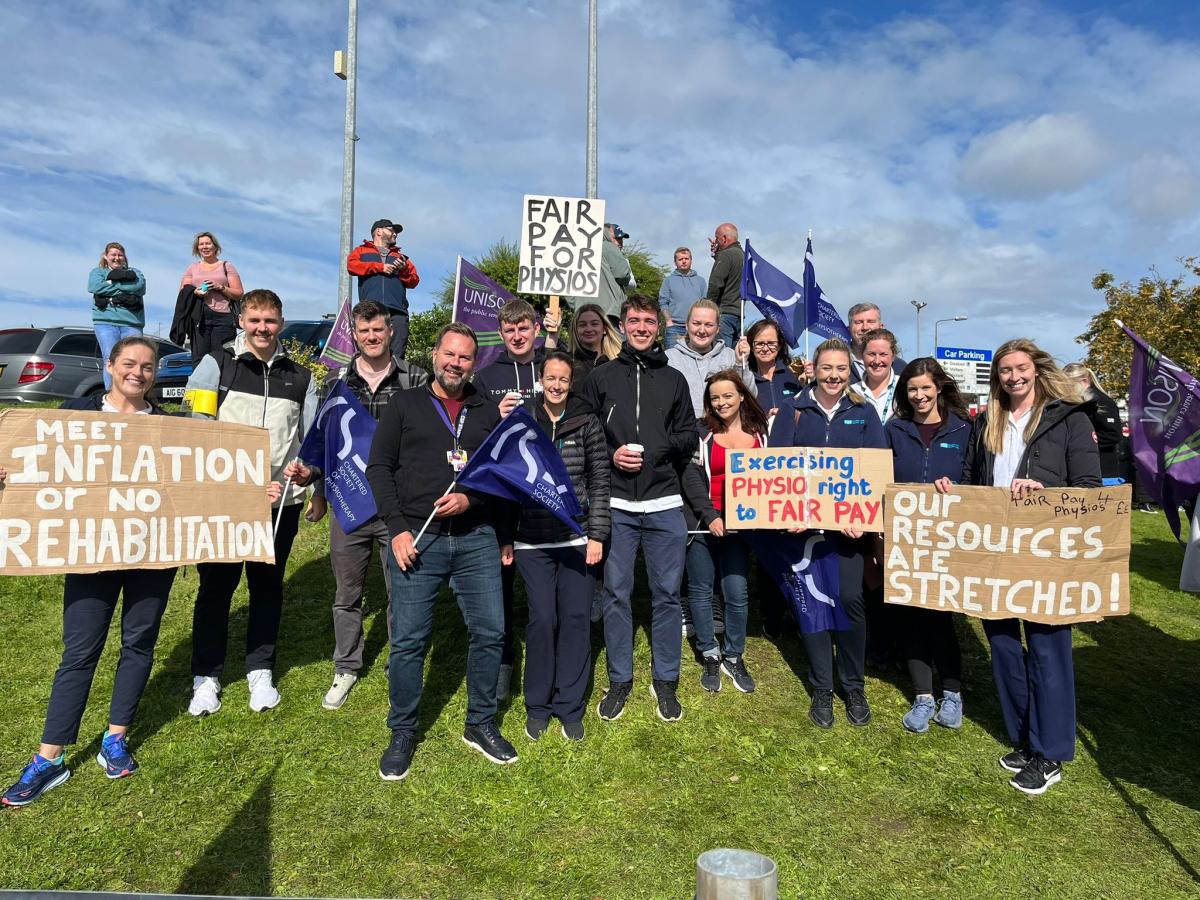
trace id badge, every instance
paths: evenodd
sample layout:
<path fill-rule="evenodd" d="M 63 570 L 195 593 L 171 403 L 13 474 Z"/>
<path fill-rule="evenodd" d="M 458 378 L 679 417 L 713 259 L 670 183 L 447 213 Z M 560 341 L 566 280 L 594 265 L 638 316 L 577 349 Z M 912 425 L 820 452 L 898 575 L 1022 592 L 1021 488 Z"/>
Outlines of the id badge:
<path fill-rule="evenodd" d="M 455 450 L 447 451 L 447 459 L 452 469 L 456 474 L 461 472 L 466 467 L 468 456 L 466 450 Z"/>

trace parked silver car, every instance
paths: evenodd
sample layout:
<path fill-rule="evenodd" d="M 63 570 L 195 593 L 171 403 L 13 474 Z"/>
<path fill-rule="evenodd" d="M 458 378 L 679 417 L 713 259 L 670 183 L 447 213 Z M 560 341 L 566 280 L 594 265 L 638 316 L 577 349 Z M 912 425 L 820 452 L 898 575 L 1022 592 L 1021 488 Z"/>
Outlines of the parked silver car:
<path fill-rule="evenodd" d="M 41 402 L 74 398 L 104 391 L 99 345 L 91 328 L 66 326 L 62 327 L 0 329 L 0 402 Z M 158 344 L 160 356 L 180 352 L 182 348 L 155 336 L 148 336 Z"/>

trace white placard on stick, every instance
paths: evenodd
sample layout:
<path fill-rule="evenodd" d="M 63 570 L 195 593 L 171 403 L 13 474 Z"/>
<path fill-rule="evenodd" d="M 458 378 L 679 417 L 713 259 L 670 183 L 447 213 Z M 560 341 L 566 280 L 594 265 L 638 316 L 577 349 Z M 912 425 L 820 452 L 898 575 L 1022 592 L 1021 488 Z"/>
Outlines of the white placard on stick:
<path fill-rule="evenodd" d="M 529 195 L 525 195 L 522 210 L 518 292 L 547 295 L 567 295 L 580 298 L 595 298 L 599 294 L 604 232 L 605 201 L 598 199 Z"/>

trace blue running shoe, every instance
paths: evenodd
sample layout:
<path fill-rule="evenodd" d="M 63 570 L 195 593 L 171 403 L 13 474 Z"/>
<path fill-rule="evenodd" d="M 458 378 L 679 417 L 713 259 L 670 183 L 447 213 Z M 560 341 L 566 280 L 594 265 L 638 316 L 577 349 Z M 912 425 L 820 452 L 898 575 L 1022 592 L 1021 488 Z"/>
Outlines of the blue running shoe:
<path fill-rule="evenodd" d="M 963 705 L 961 693 L 957 692 L 944 691 L 942 700 L 937 714 L 933 720 L 938 725 L 952 729 L 961 728 L 963 715 Z"/>
<path fill-rule="evenodd" d="M 104 770 L 109 779 L 116 779 L 128 776 L 137 771 L 138 765 L 128 750 L 124 735 L 112 735 L 106 733 L 102 741 L 102 746 L 97 758 L 98 763 Z"/>
<path fill-rule="evenodd" d="M 35 753 L 32 762 L 26 766 L 17 782 L 5 791 L 0 801 L 4 806 L 19 807 L 31 803 L 47 791 L 63 783 L 70 777 L 71 773 L 64 763 L 61 754 L 57 760 L 48 760 Z"/>
<path fill-rule="evenodd" d="M 915 733 L 924 733 L 928 731 L 930 720 L 934 717 L 936 710 L 935 702 L 933 696 L 929 694 L 918 694 L 911 709 L 902 719 L 903 726 L 909 731 Z"/>

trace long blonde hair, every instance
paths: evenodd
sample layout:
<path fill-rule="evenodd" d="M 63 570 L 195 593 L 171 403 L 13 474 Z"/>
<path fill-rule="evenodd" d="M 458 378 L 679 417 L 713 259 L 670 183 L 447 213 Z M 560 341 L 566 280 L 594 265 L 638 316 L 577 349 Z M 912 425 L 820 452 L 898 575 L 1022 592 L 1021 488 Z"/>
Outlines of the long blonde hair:
<path fill-rule="evenodd" d="M 569 330 L 570 345 L 573 350 L 581 346 L 577 334 L 577 324 L 581 315 L 585 312 L 593 312 L 600 318 L 603 328 L 603 334 L 600 345 L 600 356 L 610 360 L 616 359 L 621 350 L 623 341 L 620 334 L 612 324 L 598 304 L 589 303 L 581 306 L 576 310 L 572 318 Z"/>
<path fill-rule="evenodd" d="M 1011 399 L 1000 383 L 999 368 L 1001 360 L 1012 353 L 1026 353 L 1035 366 L 1034 389 L 1034 402 L 1024 430 L 1024 439 L 1027 443 L 1036 431 L 1045 407 L 1050 401 L 1061 400 L 1078 404 L 1082 399 L 1077 384 L 1060 369 L 1049 354 L 1042 350 L 1030 339 L 1018 338 L 1005 342 L 994 353 L 990 369 L 989 384 L 989 401 L 986 428 L 983 436 L 986 449 L 996 455 L 1003 453 L 1008 414 L 1011 410 Z"/>
<path fill-rule="evenodd" d="M 1081 363 L 1071 363 L 1063 368 L 1063 373 L 1069 378 L 1076 381 L 1085 378 L 1088 382 L 1088 387 L 1084 389 L 1083 394 L 1085 399 L 1092 399 L 1094 392 L 1102 390 L 1097 378 L 1092 369 Z"/>
<path fill-rule="evenodd" d="M 841 352 L 846 354 L 851 366 L 851 378 L 853 374 L 852 356 L 850 347 L 847 343 L 837 338 L 830 338 L 821 343 L 816 349 L 813 356 L 814 381 L 819 381 L 817 369 L 821 355 L 828 352 Z M 864 398 L 856 391 L 851 388 L 849 379 L 843 393 L 854 403 L 860 405 L 865 402 Z"/>

